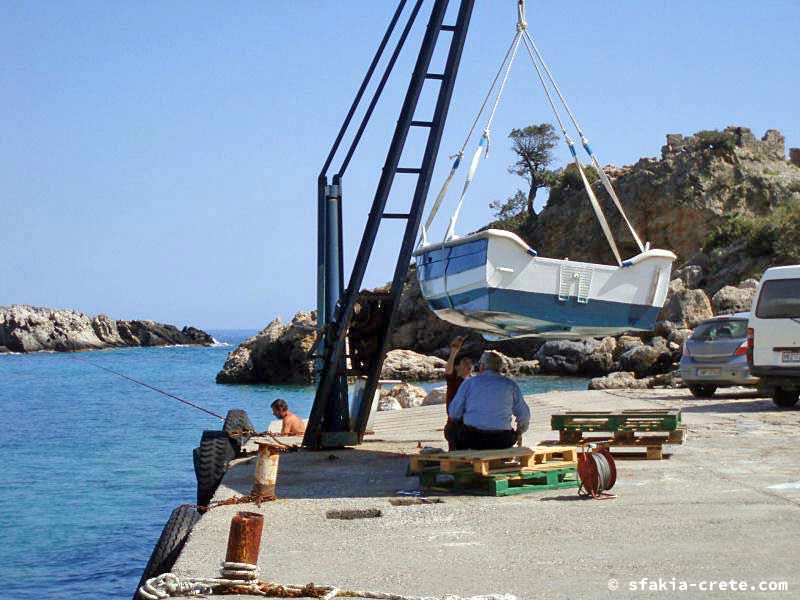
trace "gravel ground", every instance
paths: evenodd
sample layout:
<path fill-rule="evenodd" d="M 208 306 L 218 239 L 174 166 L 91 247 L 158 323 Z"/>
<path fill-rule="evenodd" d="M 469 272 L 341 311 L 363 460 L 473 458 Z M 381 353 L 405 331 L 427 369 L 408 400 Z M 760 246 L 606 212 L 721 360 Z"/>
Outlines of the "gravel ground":
<path fill-rule="evenodd" d="M 557 392 L 526 397 L 534 412 L 534 426 L 524 439 L 527 446 L 558 437 L 549 428 L 549 414 L 566 410 L 617 410 L 635 408 L 681 408 L 688 431 L 686 442 L 664 461 L 619 460 L 615 500 L 581 500 L 571 488 L 501 498 L 442 496 L 442 503 L 406 506 L 390 505 L 398 490 L 416 489 L 417 479 L 406 476 L 407 457 L 421 445 L 442 445 L 443 406 L 432 406 L 375 415 L 374 434 L 359 448 L 332 452 L 290 454 L 282 456 L 276 501 L 260 506 L 219 507 L 206 514 L 196 526 L 173 571 L 190 576 L 214 576 L 225 553 L 229 520 L 238 509 L 258 510 L 266 516 L 260 562 L 262 579 L 285 583 L 324 583 L 346 588 L 425 596 L 509 593 L 521 598 L 800 598 L 800 576 L 797 566 L 800 541 L 800 410 L 778 410 L 770 400 L 736 389 L 709 400 L 696 400 L 683 390 L 653 390 Z M 219 500 L 251 491 L 255 459 L 240 459 L 228 472 L 214 499 Z M 328 510 L 379 509 L 381 517 L 350 520 L 326 519 Z M 788 591 L 757 591 L 749 587 L 772 581 L 787 583 Z M 746 591 L 730 592 L 730 580 L 747 583 Z"/>

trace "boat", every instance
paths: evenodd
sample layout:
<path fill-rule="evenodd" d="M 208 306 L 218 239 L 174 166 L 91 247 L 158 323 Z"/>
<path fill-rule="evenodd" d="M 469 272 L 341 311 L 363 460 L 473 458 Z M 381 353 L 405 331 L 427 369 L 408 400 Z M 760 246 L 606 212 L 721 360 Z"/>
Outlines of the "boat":
<path fill-rule="evenodd" d="M 667 294 L 672 264 L 677 257 L 668 250 L 648 249 L 616 266 L 541 257 L 513 232 L 495 229 L 488 229 L 439 243 L 425 245 L 415 251 L 416 269 L 422 294 L 437 317 L 454 324 L 478 331 L 487 339 L 503 339 L 529 336 L 559 338 L 597 337 L 632 331 L 652 331 Z"/>

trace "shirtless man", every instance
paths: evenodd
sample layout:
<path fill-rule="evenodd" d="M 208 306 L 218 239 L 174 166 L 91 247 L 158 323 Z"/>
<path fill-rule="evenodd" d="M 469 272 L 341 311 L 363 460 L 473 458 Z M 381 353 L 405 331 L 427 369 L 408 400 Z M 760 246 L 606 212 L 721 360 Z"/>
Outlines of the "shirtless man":
<path fill-rule="evenodd" d="M 294 436 L 299 435 L 303 435 L 305 431 L 305 427 L 302 419 L 288 410 L 288 405 L 286 401 L 282 399 L 277 399 L 271 404 L 273 415 L 277 418 L 282 420 L 282 424 L 281 435 Z"/>

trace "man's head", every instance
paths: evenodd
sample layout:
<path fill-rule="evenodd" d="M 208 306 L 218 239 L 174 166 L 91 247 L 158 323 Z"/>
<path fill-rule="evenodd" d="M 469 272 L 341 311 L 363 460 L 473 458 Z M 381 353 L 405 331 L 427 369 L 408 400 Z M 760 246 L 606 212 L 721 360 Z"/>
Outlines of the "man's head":
<path fill-rule="evenodd" d="M 462 356 L 458 361 L 455 368 L 455 371 L 459 378 L 466 379 L 470 375 L 473 369 L 473 361 L 471 357 L 467 356 Z"/>
<path fill-rule="evenodd" d="M 286 401 L 282 399 L 278 399 L 271 403 L 272 412 L 274 416 L 281 419 L 285 417 L 288 412 L 288 405 Z"/>
<path fill-rule="evenodd" d="M 479 368 L 480 372 L 489 371 L 493 371 L 499 373 L 502 371 L 503 366 L 503 362 L 500 354 L 494 351 L 484 351 L 480 357 Z"/>

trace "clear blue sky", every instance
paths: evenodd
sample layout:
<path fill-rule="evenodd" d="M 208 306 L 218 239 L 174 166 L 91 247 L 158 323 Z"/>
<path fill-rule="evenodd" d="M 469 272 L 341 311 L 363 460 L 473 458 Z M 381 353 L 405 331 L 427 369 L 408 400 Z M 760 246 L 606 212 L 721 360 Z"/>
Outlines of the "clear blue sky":
<path fill-rule="evenodd" d="M 277 314 L 285 317 L 315 304 L 315 177 L 396 2 L 387 1 L 137 2 L 0 0 L 0 302 L 66 307 L 123 318 L 147 318 L 208 328 L 262 327 Z M 800 2 L 769 0 L 578 1 L 573 3 L 528 1 L 528 23 L 604 163 L 628 164 L 643 156 L 657 156 L 666 132 L 687 133 L 734 124 L 751 127 L 759 137 L 768 127 L 782 130 L 789 146 L 800 146 L 800 120 L 797 115 Z M 449 163 L 445 156 L 457 149 L 515 27 L 515 0 L 478 0 L 432 189 L 438 189 Z M 512 127 L 553 120 L 523 54 L 512 74 L 506 97 L 493 127 L 495 144 L 490 158 L 481 165 L 459 228 L 463 233 L 487 222 L 489 201 L 512 194 L 518 183 L 505 170 L 511 160 L 506 135 Z M 416 51 L 406 52 L 345 182 L 346 258 L 352 261 Z M 398 231 L 391 230 L 378 249 L 367 283 L 378 284 L 390 279 Z M 413 137 L 403 162 L 409 164 L 420 154 L 421 142 Z M 403 191 L 400 187 L 391 204 L 400 210 Z"/>

